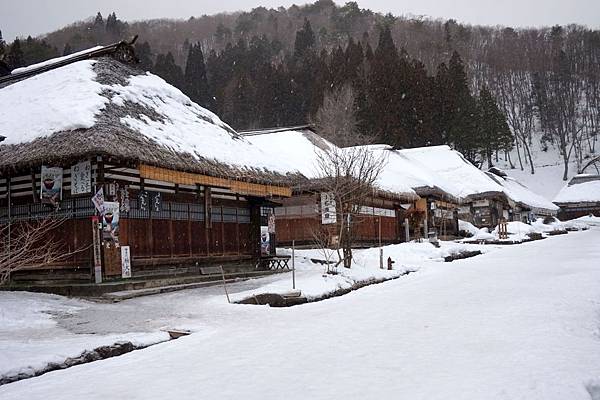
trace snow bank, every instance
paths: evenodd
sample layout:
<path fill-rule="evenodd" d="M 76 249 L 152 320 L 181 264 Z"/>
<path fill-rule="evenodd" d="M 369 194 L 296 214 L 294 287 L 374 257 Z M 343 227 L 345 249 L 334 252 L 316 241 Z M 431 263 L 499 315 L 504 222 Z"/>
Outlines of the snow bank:
<path fill-rule="evenodd" d="M 546 233 L 556 231 L 561 231 L 565 230 L 565 224 L 556 218 L 554 218 L 550 223 L 544 223 L 545 218 L 539 218 L 531 223 L 532 228 L 539 233 Z"/>
<path fill-rule="evenodd" d="M 589 216 L 584 216 L 573 220 L 571 221 L 576 221 L 584 223 L 590 226 L 596 226 L 600 227 L 600 217 L 596 217 L 596 216 L 591 215 Z"/>
<path fill-rule="evenodd" d="M 296 283 L 296 289 L 301 290 L 303 296 L 310 300 L 326 296 L 340 289 L 347 289 L 358 283 L 395 278 L 408 272 L 420 270 L 426 262 L 444 262 L 444 257 L 458 254 L 465 251 L 479 250 L 483 252 L 490 252 L 493 248 L 476 245 L 441 241 L 440 249 L 427 242 L 413 242 L 384 246 L 384 269 L 380 269 L 379 260 L 380 248 L 358 249 L 353 251 L 353 266 L 349 270 L 341 266 L 335 270 L 335 275 L 326 273 L 327 267 L 311 260 L 338 260 L 336 252 L 330 251 L 328 257 L 319 249 L 304 249 L 295 251 Z M 284 294 L 292 290 L 291 276 L 286 276 L 279 280 L 254 290 L 240 292 L 232 296 L 235 302 L 260 293 L 269 293 Z M 291 249 L 278 249 L 278 254 L 285 255 L 291 255 Z M 390 256 L 394 262 L 392 270 L 387 270 L 387 260 Z"/>
<path fill-rule="evenodd" d="M 88 302 L 52 295 L 22 292 L 0 292 L 0 376 L 13 376 L 21 373 L 30 375 L 45 368 L 50 363 L 63 363 L 65 359 L 79 356 L 84 352 L 102 346 L 111 345 L 118 342 L 131 342 L 136 346 L 145 346 L 169 339 L 167 332 L 134 332 L 118 334 L 99 335 L 85 334 L 73 334 L 57 326 L 56 318 L 65 318 L 88 306 Z"/>
<path fill-rule="evenodd" d="M 476 235 L 481 230 L 469 222 L 467 221 L 462 220 L 458 219 L 459 230 L 462 231 L 466 232 L 472 235 Z"/>

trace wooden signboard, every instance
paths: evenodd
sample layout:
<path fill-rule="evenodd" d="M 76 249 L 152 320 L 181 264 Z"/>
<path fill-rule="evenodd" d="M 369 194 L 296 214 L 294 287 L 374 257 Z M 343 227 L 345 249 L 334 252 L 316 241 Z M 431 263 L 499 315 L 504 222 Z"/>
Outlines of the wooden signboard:
<path fill-rule="evenodd" d="M 99 222 L 99 218 L 95 215 L 92 219 L 93 241 L 94 266 L 94 270 L 95 282 L 97 284 L 102 282 L 102 267 L 101 244 L 100 229 Z"/>
<path fill-rule="evenodd" d="M 121 249 L 114 244 L 107 242 L 104 247 L 104 272 L 106 276 L 122 276 Z"/>

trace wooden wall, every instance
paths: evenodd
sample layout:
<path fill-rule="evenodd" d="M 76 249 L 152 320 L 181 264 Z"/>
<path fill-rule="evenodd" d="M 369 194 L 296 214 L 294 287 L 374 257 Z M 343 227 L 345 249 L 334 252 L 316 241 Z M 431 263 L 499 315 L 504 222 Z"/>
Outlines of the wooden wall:
<path fill-rule="evenodd" d="M 120 189 L 127 189 L 130 207 L 129 211 L 121 210 L 119 233 L 119 244 L 131 246 L 132 265 L 135 274 L 136 266 L 153 267 L 168 265 L 185 265 L 218 260 L 248 260 L 260 256 L 260 206 L 265 199 L 240 196 L 224 188 L 207 187 L 199 185 L 182 185 L 143 179 L 135 167 L 122 165 L 114 161 L 93 159 L 92 185 L 94 191 L 104 186 L 105 201 L 121 200 Z M 66 251 L 82 250 L 59 265 L 48 265 L 49 270 L 62 267 L 85 269 L 91 277 L 93 259 L 91 218 L 96 212 L 91 199 L 92 193 L 76 196 L 70 196 L 70 170 L 68 165 L 63 165 L 63 197 L 58 210 L 40 203 L 39 197 L 40 183 L 40 169 L 0 176 L 0 224 L 8 223 L 8 187 L 10 182 L 11 200 L 11 221 L 13 226 L 33 220 L 40 220 L 52 214 L 65 220 L 49 240 L 56 240 L 62 242 Z M 161 206 L 159 210 L 148 209 L 144 210 L 140 207 L 139 195 L 142 191 L 153 195 L 160 194 Z M 114 197 L 108 188 L 116 188 Z M 103 252 L 110 252 L 105 246 Z M 72 160 L 73 164 L 80 160 Z"/>

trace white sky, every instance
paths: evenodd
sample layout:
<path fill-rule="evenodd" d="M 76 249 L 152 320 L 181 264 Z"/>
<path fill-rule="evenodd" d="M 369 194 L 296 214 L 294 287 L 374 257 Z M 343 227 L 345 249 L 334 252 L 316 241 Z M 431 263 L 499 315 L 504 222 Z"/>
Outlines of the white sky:
<path fill-rule="evenodd" d="M 6 40 L 12 41 L 15 36 L 39 35 L 56 29 L 70 23 L 93 16 L 99 11 L 105 16 L 110 12 L 115 11 L 120 19 L 131 20 L 166 17 L 173 18 L 184 18 L 227 11 L 249 10 L 260 5 L 270 8 L 306 3 L 308 1 L 268 0 L 229 0 L 225 1 L 205 0 L 0 0 L 0 28 Z M 593 28 L 600 28 L 600 0 L 452 0 L 448 1 L 436 0 L 357 0 L 359 6 L 386 13 L 390 12 L 396 15 L 412 14 L 417 15 L 425 15 L 435 18 L 453 18 L 459 21 L 475 24 L 516 26 L 535 26 L 576 23 L 587 25 Z M 346 1 L 335 1 L 341 5 Z"/>

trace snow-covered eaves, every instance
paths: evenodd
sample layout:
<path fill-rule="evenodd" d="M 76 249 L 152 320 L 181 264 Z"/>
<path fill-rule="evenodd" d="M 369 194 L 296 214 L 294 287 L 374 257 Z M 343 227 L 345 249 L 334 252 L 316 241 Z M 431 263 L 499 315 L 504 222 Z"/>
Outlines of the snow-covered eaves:
<path fill-rule="evenodd" d="M 593 203 L 600 203 L 600 175 L 586 175 L 584 176 L 576 176 L 568 184 L 564 186 L 554 199 L 553 202 L 560 205 L 571 203 L 580 203 L 584 202 Z"/>
<path fill-rule="evenodd" d="M 557 206 L 542 196 L 534 192 L 517 180 L 507 175 L 503 170 L 501 175 L 496 171 L 494 172 L 487 172 L 489 176 L 501 185 L 502 185 L 507 196 L 522 207 L 533 211 L 537 213 L 546 214 L 555 214 L 558 210 Z"/>

